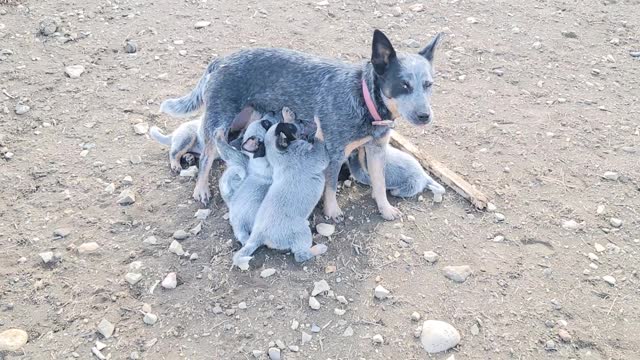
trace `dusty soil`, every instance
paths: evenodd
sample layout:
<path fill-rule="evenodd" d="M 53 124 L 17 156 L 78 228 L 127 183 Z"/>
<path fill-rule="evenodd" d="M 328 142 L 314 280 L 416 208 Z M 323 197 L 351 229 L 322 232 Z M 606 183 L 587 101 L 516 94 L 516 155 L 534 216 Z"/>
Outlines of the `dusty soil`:
<path fill-rule="evenodd" d="M 565 1 L 445 1 L 425 3 L 424 11 L 415 12 L 405 1 L 301 1 L 36 1 L 0 1 L 0 50 L 0 81 L 0 190 L 0 329 L 22 328 L 31 336 L 23 351 L 1 355 L 13 359 L 90 359 L 97 339 L 107 345 L 101 353 L 113 359 L 141 358 L 152 359 L 250 359 L 254 350 L 265 351 L 278 340 L 299 347 L 299 351 L 283 350 L 283 359 L 428 359 L 415 335 L 411 313 L 451 323 L 463 334 L 457 348 L 432 358 L 481 359 L 633 359 L 640 355 L 640 280 L 638 276 L 640 237 L 640 60 L 629 54 L 640 49 L 637 0 L 583 2 Z M 331 239 L 316 238 L 329 246 L 328 254 L 301 267 L 288 255 L 260 249 L 249 273 L 230 270 L 233 242 L 222 201 L 217 194 L 200 233 L 181 242 L 184 248 L 199 259 L 181 258 L 167 250 L 174 230 L 195 228 L 198 205 L 191 200 L 194 181 L 170 175 L 166 149 L 132 130 L 137 121 L 172 129 L 182 121 L 158 114 L 160 101 L 189 91 L 210 59 L 245 47 L 272 46 L 292 48 L 348 61 L 366 60 L 373 28 L 383 29 L 401 51 L 415 51 L 408 39 L 424 44 L 439 30 L 448 34 L 436 58 L 438 75 L 433 103 L 438 116 L 433 126 L 419 130 L 403 123 L 399 130 L 489 195 L 506 220 L 499 222 L 493 212 L 478 212 L 450 189 L 442 204 L 434 204 L 427 192 L 423 199 L 393 200 L 406 216 L 401 222 L 383 222 L 365 186 L 342 187 L 338 198 L 348 217 Z M 315 281 L 327 280 L 335 296 L 345 296 L 350 302 L 345 306 L 329 296 L 320 296 L 321 310 L 311 310 L 306 301 Z M 474 274 L 461 285 L 442 276 L 443 266 L 470 265 Z M 58 35 L 39 35 L 39 24 L 46 16 L 59 19 Z M 169 272 L 178 273 L 177 289 L 150 289 Z M 116 325 L 115 335 L 105 340 L 95 331 L 102 318 Z M 136 202 L 126 207 L 115 203 L 124 188 L 136 191 Z M 86 70 L 78 79 L 65 76 L 65 66 L 82 64 Z M 391 299 L 375 300 L 372 289 L 379 283 L 391 291 Z M 153 325 L 145 325 L 141 306 L 146 303 L 159 320 Z M 101 245 L 95 253 L 79 254 L 76 248 L 87 241 Z M 38 254 L 51 251 L 62 259 L 46 266 Z M 440 260 L 432 266 L 423 259 L 423 251 L 437 251 Z M 131 287 L 123 277 L 129 272 L 142 273 L 142 280 Z M 137 42 L 138 52 L 128 55 L 122 46 L 127 38 Z M 302 346 L 301 331 L 311 334 L 313 323 L 322 329 Z M 278 270 L 272 277 L 260 278 L 260 272 L 268 267 Z M 17 104 L 29 105 L 30 111 L 18 116 L 15 111 Z M 62 240 L 53 235 L 57 228 L 71 231 Z M 619 173 L 617 181 L 602 178 L 606 171 Z M 557 335 L 565 329 L 572 338 L 565 343 Z M 209 20 L 211 25 L 195 30 L 195 22 Z M 623 221 L 618 229 L 609 224 L 612 216 Z M 373 344 L 372 336 L 382 334 L 384 344 Z M 142 243 L 149 236 L 157 237 L 157 245 Z M 607 275 L 615 277 L 615 287 L 602 280 Z M 111 182 L 117 187 L 112 195 L 104 190 Z M 351 338 L 342 335 L 349 326 L 353 331 Z M 316 214 L 312 223 L 326 221 Z M 346 309 L 341 317 L 333 310 Z"/>

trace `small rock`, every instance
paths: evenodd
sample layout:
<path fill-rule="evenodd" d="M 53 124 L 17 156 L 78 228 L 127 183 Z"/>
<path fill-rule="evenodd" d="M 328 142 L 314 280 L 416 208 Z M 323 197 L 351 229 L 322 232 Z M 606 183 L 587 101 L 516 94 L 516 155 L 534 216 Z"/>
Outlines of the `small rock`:
<path fill-rule="evenodd" d="M 84 66 L 80 65 L 70 65 L 72 66 L 67 66 L 65 69 L 65 74 L 70 78 L 78 78 L 83 74 L 85 70 Z"/>
<path fill-rule="evenodd" d="M 49 17 L 45 17 L 39 24 L 39 33 L 45 36 L 50 36 L 54 34 L 58 29 L 59 25 L 58 24 L 59 20 Z"/>
<path fill-rule="evenodd" d="M 179 50 L 178 53 L 180 56 L 185 56 L 187 55 L 187 51 L 183 49 L 181 50 Z"/>
<path fill-rule="evenodd" d="M 324 223 L 320 223 L 316 225 L 316 231 L 321 235 L 326 237 L 330 237 L 335 231 L 335 225 L 331 224 Z"/>
<path fill-rule="evenodd" d="M 131 351 L 130 357 L 129 355 L 130 360 L 139 360 L 140 358 L 140 356 L 138 352 L 137 351 L 133 351 L 132 353 Z"/>
<path fill-rule="evenodd" d="M 142 159 L 140 155 L 132 155 L 130 158 L 130 160 L 131 164 L 135 164 L 133 165 L 140 164 L 142 161 Z"/>
<path fill-rule="evenodd" d="M 619 228 L 623 225 L 623 221 L 621 219 L 615 218 L 611 218 L 610 221 L 610 225 L 615 228 Z"/>
<path fill-rule="evenodd" d="M 440 256 L 436 253 L 432 251 L 425 251 L 423 254 L 424 259 L 428 262 L 433 264 L 434 263 L 438 261 L 439 257 Z"/>
<path fill-rule="evenodd" d="M 303 345 L 311 341 L 313 336 L 303 331 L 301 333 L 301 344 Z"/>
<path fill-rule="evenodd" d="M 10 152 L 6 152 L 4 155 L 5 159 L 9 160 L 13 158 L 14 154 L 15 153 Z"/>
<path fill-rule="evenodd" d="M 337 267 L 333 265 L 327 265 L 325 268 L 325 273 L 327 274 L 334 273 L 337 269 Z"/>
<path fill-rule="evenodd" d="M 501 222 L 505 221 L 506 218 L 505 215 L 504 215 L 500 213 L 495 213 L 495 218 L 497 222 Z"/>
<path fill-rule="evenodd" d="M 0 333 L 0 352 L 8 351 L 12 352 L 17 351 L 25 345 L 28 341 L 28 336 L 27 332 L 21 329 L 9 329 Z"/>
<path fill-rule="evenodd" d="M 199 21 L 194 24 L 194 26 L 197 30 L 198 29 L 204 28 L 210 25 L 212 23 L 208 21 Z"/>
<path fill-rule="evenodd" d="M 253 350 L 252 353 L 253 357 L 256 358 L 260 358 L 264 355 L 264 351 L 258 350 Z"/>
<path fill-rule="evenodd" d="M 292 322 L 291 327 L 292 330 L 297 330 L 299 326 L 299 322 L 298 321 L 294 319 Z"/>
<path fill-rule="evenodd" d="M 420 12 L 424 11 L 424 5 L 420 3 L 416 3 L 416 4 L 410 6 L 409 9 L 414 12 Z"/>
<path fill-rule="evenodd" d="M 269 268 L 262 271 L 261 270 L 260 276 L 263 278 L 267 278 L 275 274 L 276 272 L 276 270 L 272 268 Z"/>
<path fill-rule="evenodd" d="M 100 323 L 98 324 L 97 329 L 100 334 L 106 339 L 108 339 L 112 336 L 115 329 L 115 327 L 112 323 L 105 319 L 102 319 Z"/>
<path fill-rule="evenodd" d="M 558 334 L 558 335 L 563 342 L 571 342 L 572 338 L 572 337 L 568 331 L 564 329 L 559 329 Z"/>
<path fill-rule="evenodd" d="M 161 284 L 162 287 L 166 289 L 175 289 L 177 286 L 177 276 L 175 272 L 171 272 L 165 277 Z"/>
<path fill-rule="evenodd" d="M 500 235 L 498 235 L 492 239 L 494 240 L 492 241 L 497 242 L 501 242 L 505 240 L 504 236 Z"/>
<path fill-rule="evenodd" d="M 470 266 L 466 265 L 460 266 L 447 266 L 442 269 L 444 276 L 455 282 L 462 283 L 466 281 L 466 280 L 472 273 Z"/>
<path fill-rule="evenodd" d="M 182 177 L 196 177 L 198 173 L 198 169 L 197 166 L 190 166 L 189 168 L 181 170 L 180 175 Z"/>
<path fill-rule="evenodd" d="M 574 220 L 566 220 L 562 222 L 562 227 L 567 230 L 576 230 L 580 228 L 580 225 Z"/>
<path fill-rule="evenodd" d="M 158 320 L 158 316 L 154 314 L 150 313 L 145 313 L 143 318 L 143 322 L 148 325 L 154 325 Z"/>
<path fill-rule="evenodd" d="M 608 171 L 603 174 L 603 178 L 609 180 L 613 181 L 617 181 L 619 179 L 619 175 L 617 172 L 609 171 Z"/>
<path fill-rule="evenodd" d="M 488 203 L 487 204 L 487 211 L 491 212 L 495 212 L 497 209 L 496 205 L 490 202 Z"/>
<path fill-rule="evenodd" d="M 548 340 L 545 344 L 545 350 L 550 351 L 555 351 L 557 350 L 557 346 L 555 342 L 552 340 Z"/>
<path fill-rule="evenodd" d="M 372 337 L 372 342 L 373 340 L 374 344 L 382 344 L 384 343 L 384 339 L 381 334 L 377 334 Z"/>
<path fill-rule="evenodd" d="M 542 48 L 542 43 L 538 41 L 537 41 L 532 44 L 532 48 L 538 50 Z"/>
<path fill-rule="evenodd" d="M 631 57 L 638 58 L 640 58 L 640 51 L 633 51 L 629 53 Z"/>
<path fill-rule="evenodd" d="M 104 191 L 108 193 L 109 194 L 113 194 L 115 191 L 115 184 L 111 183 L 105 187 Z"/>
<path fill-rule="evenodd" d="M 460 342 L 460 333 L 451 325 L 442 321 L 432 320 L 428 320 L 423 323 L 421 335 L 420 337 L 423 348 L 429 353 L 438 353 L 452 348 Z"/>
<path fill-rule="evenodd" d="M 176 240 L 184 240 L 188 238 L 189 236 L 189 234 L 183 230 L 178 230 L 173 233 L 173 238 Z"/>
<path fill-rule="evenodd" d="M 149 124 L 144 122 L 140 122 L 142 123 L 138 123 L 133 126 L 134 132 L 138 135 L 146 135 L 149 130 Z"/>
<path fill-rule="evenodd" d="M 308 303 L 311 309 L 315 310 L 319 310 L 321 306 L 320 302 L 314 297 L 312 296 L 310 297 L 309 298 Z"/>
<path fill-rule="evenodd" d="M 202 231 L 202 222 L 199 222 L 195 227 L 189 230 L 189 234 L 196 236 L 197 235 Z"/>
<path fill-rule="evenodd" d="M 199 258 L 198 254 L 194 252 L 194 253 L 191 254 L 189 258 L 190 261 L 194 261 L 198 259 Z"/>
<path fill-rule="evenodd" d="M 53 232 L 53 236 L 57 238 L 64 238 L 70 235 L 71 233 L 71 229 L 67 228 L 58 228 L 60 229 L 55 229 Z"/>
<path fill-rule="evenodd" d="M 203 221 L 207 219 L 211 212 L 211 210 L 209 209 L 200 209 L 198 210 L 197 210 L 194 216 L 196 218 Z"/>
<path fill-rule="evenodd" d="M 337 308 L 335 308 L 334 311 L 335 314 L 339 316 L 343 316 L 346 312 L 346 310 Z"/>
<path fill-rule="evenodd" d="M 102 350 L 107 347 L 107 345 L 103 343 L 102 342 L 97 340 L 95 343 L 95 347 L 99 350 L 101 351 Z"/>
<path fill-rule="evenodd" d="M 142 279 L 143 275 L 138 273 L 127 273 L 125 276 L 125 280 L 131 285 L 135 285 Z"/>
<path fill-rule="evenodd" d="M 287 348 L 291 351 L 294 352 L 299 352 L 299 347 L 295 345 L 291 345 Z"/>
<path fill-rule="evenodd" d="M 320 294 L 322 294 L 329 291 L 330 287 L 326 280 L 321 280 L 317 282 L 314 282 L 314 288 L 311 293 L 311 296 L 314 297 Z"/>
<path fill-rule="evenodd" d="M 390 292 L 382 286 L 380 285 L 378 285 L 374 290 L 374 295 L 376 299 L 382 300 L 386 299 L 390 294 Z"/>
<path fill-rule="evenodd" d="M 470 330 L 470 331 L 473 336 L 477 336 L 478 335 L 480 331 L 478 326 L 477 324 L 473 324 Z"/>
<path fill-rule="evenodd" d="M 596 210 L 596 214 L 599 215 L 603 214 L 605 210 L 605 206 L 603 205 L 598 205 Z"/>
<path fill-rule="evenodd" d="M 611 255 L 616 255 L 620 253 L 621 251 L 620 247 L 612 243 L 609 243 L 606 245 L 607 253 Z"/>
<path fill-rule="evenodd" d="M 562 31 L 561 33 L 564 37 L 574 39 L 578 38 L 578 36 L 576 32 L 572 31 Z"/>
<path fill-rule="evenodd" d="M 350 180 L 345 180 L 343 183 L 344 186 L 348 188 L 350 188 L 352 185 L 352 181 Z"/>
<path fill-rule="evenodd" d="M 173 253 L 179 256 L 183 256 L 185 253 L 185 252 L 182 246 L 178 241 L 174 240 L 173 240 L 169 247 L 169 252 Z"/>
<path fill-rule="evenodd" d="M 413 312 L 411 315 L 411 320 L 416 322 L 420 320 L 421 318 L 421 317 L 420 313 L 417 312 Z"/>
<path fill-rule="evenodd" d="M 117 201 L 117 204 L 124 206 L 130 205 L 135 203 L 136 199 L 134 191 L 130 189 L 124 189 L 120 194 Z"/>
<path fill-rule="evenodd" d="M 596 243 L 595 242 L 594 247 L 597 252 L 603 252 L 607 249 L 605 247 L 598 243 Z"/>
<path fill-rule="evenodd" d="M 599 258 L 596 254 L 592 253 L 588 253 L 587 255 L 590 260 L 594 261 L 598 261 L 599 259 Z"/>
<path fill-rule="evenodd" d="M 276 340 L 275 345 L 276 343 L 276 346 L 280 349 L 286 349 L 286 344 L 281 340 Z"/>
<path fill-rule="evenodd" d="M 350 326 L 346 328 L 342 335 L 344 337 L 350 337 L 354 335 L 354 330 Z"/>
<path fill-rule="evenodd" d="M 321 329 L 319 326 L 314 323 L 315 324 L 312 324 L 311 328 L 311 332 L 314 333 L 318 333 L 322 330 Z"/>
<path fill-rule="evenodd" d="M 478 21 L 475 17 L 467 17 L 466 19 L 467 23 L 471 24 L 475 24 L 479 22 Z"/>
<path fill-rule="evenodd" d="M 129 185 L 133 184 L 133 180 L 131 176 L 125 176 L 122 181 L 123 184 L 125 185 Z"/>
<path fill-rule="evenodd" d="M 155 245 L 157 244 L 157 238 L 154 236 L 150 236 L 146 238 L 143 241 L 144 244 Z"/>
<path fill-rule="evenodd" d="M 100 245 L 95 242 L 86 242 L 88 243 L 84 243 L 77 247 L 76 251 L 80 254 L 88 254 L 96 252 L 100 247 Z"/>
<path fill-rule="evenodd" d="M 409 39 L 402 41 L 403 45 L 410 48 L 417 48 L 421 47 L 421 43 L 413 39 Z"/>
<path fill-rule="evenodd" d="M 15 107 L 15 113 L 18 115 L 22 115 L 26 113 L 30 110 L 30 107 L 26 105 L 22 104 L 17 104 Z"/>
<path fill-rule="evenodd" d="M 52 263 L 54 259 L 54 255 L 53 252 L 42 252 L 44 253 L 40 253 L 39 255 L 44 264 L 48 264 Z"/>
<path fill-rule="evenodd" d="M 131 40 L 127 40 L 125 43 L 124 48 L 125 53 L 130 53 L 128 54 L 136 53 L 138 49 L 137 43 Z"/>
<path fill-rule="evenodd" d="M 242 310 L 247 309 L 247 305 L 246 302 L 241 302 L 238 304 L 238 308 Z"/>
<path fill-rule="evenodd" d="M 605 276 L 603 276 L 602 279 L 610 285 L 613 286 L 615 286 L 616 282 L 616 280 L 613 276 L 607 275 Z"/>

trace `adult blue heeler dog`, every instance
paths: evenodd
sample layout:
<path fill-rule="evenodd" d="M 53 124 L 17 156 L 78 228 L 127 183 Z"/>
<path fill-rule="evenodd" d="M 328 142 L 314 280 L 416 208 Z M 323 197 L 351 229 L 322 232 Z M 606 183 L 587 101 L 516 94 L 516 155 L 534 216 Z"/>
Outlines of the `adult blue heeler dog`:
<path fill-rule="evenodd" d="M 433 59 L 435 50 L 442 36 L 438 34 L 417 54 L 397 54 L 388 38 L 380 30 L 375 30 L 373 36 L 371 60 L 362 64 L 349 64 L 286 49 L 260 48 L 242 50 L 211 62 L 194 90 L 181 98 L 165 100 L 161 106 L 161 111 L 176 116 L 187 114 L 206 104 L 206 110 L 201 130 L 205 145 L 200 157 L 199 173 L 193 197 L 206 204 L 210 198 L 209 179 L 212 164 L 218 154 L 213 140 L 218 127 L 227 130 L 237 127 L 234 120 L 239 113 L 252 109 L 258 112 L 278 111 L 285 106 L 289 107 L 301 118 L 319 118 L 330 160 L 325 173 L 324 214 L 339 222 L 343 214 L 337 203 L 336 193 L 339 171 L 347 156 L 358 147 L 365 146 L 373 196 L 384 219 L 392 220 L 401 216 L 400 211 L 389 203 L 386 193 L 384 171 L 386 146 L 389 139 L 391 121 L 403 118 L 416 125 L 426 125 L 434 119 L 430 103 L 433 84 Z"/>

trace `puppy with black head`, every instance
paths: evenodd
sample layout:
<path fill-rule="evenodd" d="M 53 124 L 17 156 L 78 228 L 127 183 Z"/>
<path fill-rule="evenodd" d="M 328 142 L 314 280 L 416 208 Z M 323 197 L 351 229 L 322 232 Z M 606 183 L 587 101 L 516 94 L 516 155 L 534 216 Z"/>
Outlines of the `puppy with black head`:
<path fill-rule="evenodd" d="M 254 223 L 256 213 L 272 182 L 272 168 L 266 158 L 264 138 L 267 131 L 274 123 L 266 117 L 250 124 L 242 137 L 241 151 L 236 149 L 225 141 L 225 135 L 222 129 L 218 130 L 215 141 L 218 152 L 227 165 L 227 168 L 219 180 L 220 193 L 229 210 L 229 220 L 237 240 L 244 244 L 249 237 Z"/>
<path fill-rule="evenodd" d="M 149 136 L 154 140 L 164 145 L 170 146 L 169 158 L 171 170 L 175 173 L 179 173 L 182 169 L 181 162 L 182 158 L 189 154 L 199 156 L 203 148 L 203 137 L 200 131 L 202 119 L 184 122 L 169 135 L 164 135 L 157 126 L 152 126 L 149 131 Z"/>
<path fill-rule="evenodd" d="M 291 250 L 297 262 L 302 262 L 327 252 L 327 246 L 322 244 L 313 246 L 313 240 L 308 218 L 322 195 L 325 183 L 324 172 L 329 163 L 329 158 L 326 150 L 321 129 L 316 119 L 317 127 L 314 138 L 309 141 L 299 138 L 302 132 L 300 125 L 288 123 L 280 123 L 271 127 L 267 132 L 265 139 L 266 157 L 273 169 L 273 181 L 256 215 L 256 219 L 250 236 L 243 248 L 234 254 L 233 263 L 242 269 L 248 269 L 249 263 L 255 250 L 263 245 L 276 250 Z"/>

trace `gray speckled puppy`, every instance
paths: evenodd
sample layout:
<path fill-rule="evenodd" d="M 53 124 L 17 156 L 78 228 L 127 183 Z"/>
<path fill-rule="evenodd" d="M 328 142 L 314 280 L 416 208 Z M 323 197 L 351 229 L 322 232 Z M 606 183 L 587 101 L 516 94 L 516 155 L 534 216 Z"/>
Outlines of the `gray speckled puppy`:
<path fill-rule="evenodd" d="M 272 182 L 272 168 L 265 156 L 264 136 L 273 123 L 266 119 L 251 123 L 247 128 L 242 139 L 241 151 L 229 145 L 224 139 L 224 132 L 221 128 L 217 133 L 215 141 L 220 156 L 227 163 L 227 168 L 219 180 L 220 193 L 229 210 L 229 220 L 236 238 L 240 243 L 245 244 L 251 232 L 257 212 Z"/>
<path fill-rule="evenodd" d="M 384 174 L 386 187 L 393 196 L 405 198 L 414 196 L 421 192 L 426 188 L 433 192 L 435 201 L 440 202 L 445 191 L 444 187 L 431 178 L 424 170 L 420 164 L 413 156 L 391 146 L 387 144 L 385 157 L 386 155 Z M 360 148 L 350 155 L 348 159 L 349 170 L 356 181 L 366 185 L 370 185 L 370 180 L 366 165 L 366 152 L 364 148 Z"/>
<path fill-rule="evenodd" d="M 266 156 L 273 169 L 273 182 L 256 215 L 256 220 L 250 236 L 243 248 L 234 254 L 233 264 L 244 270 L 248 269 L 253 252 L 262 245 L 279 250 L 291 250 L 297 262 L 303 262 L 328 251 L 326 245 L 313 245 L 312 234 L 307 220 L 322 195 L 325 183 L 324 171 L 329 163 L 329 159 L 322 136 L 322 131 L 319 125 L 313 143 L 295 137 L 300 130 L 295 124 L 279 123 L 269 129 L 265 138 Z"/>
<path fill-rule="evenodd" d="M 200 154 L 203 148 L 203 137 L 200 132 L 201 128 L 202 119 L 185 122 L 168 135 L 164 135 L 157 126 L 151 126 L 149 133 L 150 137 L 161 144 L 170 146 L 169 158 L 172 171 L 179 173 L 182 169 L 180 161 L 187 153 Z"/>

